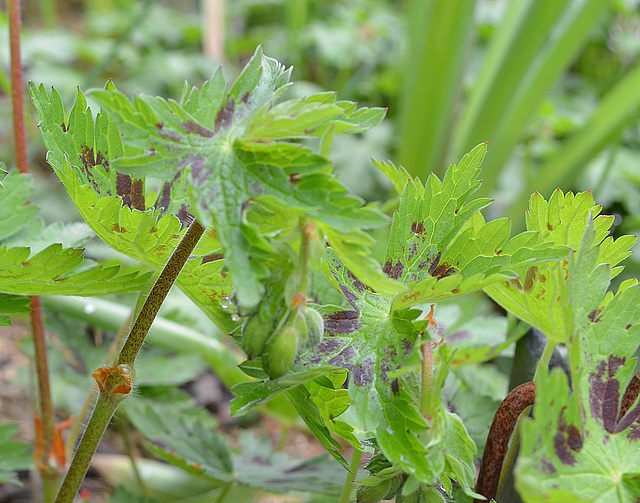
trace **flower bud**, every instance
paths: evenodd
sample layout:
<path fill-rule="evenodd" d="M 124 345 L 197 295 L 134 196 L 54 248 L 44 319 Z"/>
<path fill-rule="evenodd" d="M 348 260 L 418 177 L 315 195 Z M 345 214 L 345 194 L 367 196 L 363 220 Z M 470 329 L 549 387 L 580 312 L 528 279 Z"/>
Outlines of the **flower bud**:
<path fill-rule="evenodd" d="M 262 354 L 265 348 L 266 342 L 273 331 L 273 324 L 269 321 L 263 321 L 259 315 L 254 315 L 247 319 L 243 326 L 242 333 L 243 335 L 242 346 L 248 358 L 251 359 Z"/>
<path fill-rule="evenodd" d="M 307 347 L 312 348 L 316 347 L 322 340 L 324 333 L 324 321 L 322 315 L 315 309 L 308 307 L 303 312 L 308 329 L 308 334 Z"/>
<path fill-rule="evenodd" d="M 298 334 L 295 328 L 290 325 L 286 325 L 280 332 L 276 333 L 269 339 L 266 351 L 263 355 L 262 360 L 263 367 L 268 376 L 273 379 L 280 377 L 287 373 L 292 366 L 295 359 L 298 347 Z"/>

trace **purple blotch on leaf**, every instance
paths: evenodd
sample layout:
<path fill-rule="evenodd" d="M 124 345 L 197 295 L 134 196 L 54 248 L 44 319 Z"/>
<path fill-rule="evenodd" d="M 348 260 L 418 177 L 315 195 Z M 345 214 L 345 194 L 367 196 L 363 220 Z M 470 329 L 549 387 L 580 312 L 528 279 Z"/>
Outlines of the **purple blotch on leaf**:
<path fill-rule="evenodd" d="M 215 119 L 214 126 L 214 132 L 216 133 L 222 128 L 227 128 L 231 125 L 233 117 L 235 110 L 235 101 L 231 98 L 220 110 L 217 115 Z"/>
<path fill-rule="evenodd" d="M 184 131 L 189 134 L 191 133 L 195 133 L 203 137 L 210 138 L 214 136 L 213 131 L 193 121 L 188 121 L 181 124 Z"/>
<path fill-rule="evenodd" d="M 616 427 L 618 412 L 618 406 L 620 398 L 620 382 L 615 377 L 616 372 L 627 360 L 623 357 L 618 357 L 611 354 L 606 361 L 599 362 L 596 373 L 590 373 L 589 380 L 591 386 L 589 392 L 589 403 L 592 416 L 601 421 L 605 430 L 610 433 L 616 432 Z"/>
<path fill-rule="evenodd" d="M 404 270 L 404 264 L 398 260 L 394 266 L 391 260 L 388 260 L 385 264 L 383 268 L 383 272 L 389 277 L 396 280 L 400 278 Z"/>
<path fill-rule="evenodd" d="M 330 314 L 325 320 L 325 330 L 329 335 L 344 334 L 348 334 L 357 330 L 362 326 L 359 320 L 359 311 L 345 310 Z"/>

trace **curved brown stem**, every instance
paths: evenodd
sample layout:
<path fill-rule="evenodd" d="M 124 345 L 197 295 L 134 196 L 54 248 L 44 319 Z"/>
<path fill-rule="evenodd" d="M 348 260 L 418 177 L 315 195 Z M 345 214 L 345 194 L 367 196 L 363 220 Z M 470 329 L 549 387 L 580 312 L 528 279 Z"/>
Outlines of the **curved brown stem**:
<path fill-rule="evenodd" d="M 534 403 L 535 397 L 535 382 L 527 382 L 513 389 L 505 398 L 500 405 L 495 415 L 489 432 L 475 491 L 490 500 L 496 496 L 501 473 L 510 438 L 519 416 L 526 408 Z M 477 498 L 477 502 L 483 501 Z"/>
<path fill-rule="evenodd" d="M 496 413 L 489 432 L 476 487 L 476 492 L 484 496 L 489 500 L 496 497 L 501 473 L 510 438 L 518 418 L 524 409 L 534 403 L 535 397 L 535 383 L 527 382 L 517 387 L 508 394 L 501 404 Z M 640 373 L 636 373 L 627 387 L 621 401 L 620 411 L 618 416 L 620 419 L 624 418 L 640 393 Z"/>
<path fill-rule="evenodd" d="M 621 406 L 619 416 L 620 419 L 624 417 L 631 407 L 640 392 L 640 372 L 634 376 L 629 384 L 626 389 L 621 402 Z"/>

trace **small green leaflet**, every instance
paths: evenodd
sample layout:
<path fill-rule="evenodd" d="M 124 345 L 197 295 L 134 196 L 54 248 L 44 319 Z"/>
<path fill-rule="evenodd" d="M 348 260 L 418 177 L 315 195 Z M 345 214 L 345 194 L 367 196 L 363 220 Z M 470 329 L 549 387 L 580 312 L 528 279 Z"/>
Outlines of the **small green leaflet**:
<path fill-rule="evenodd" d="M 517 278 L 515 270 L 527 264 L 558 260 L 566 255 L 566 249 L 547 243 L 541 243 L 536 232 L 522 233 L 509 240 L 510 220 L 505 218 L 486 222 L 479 212 L 492 201 L 486 198 L 469 199 L 482 182 L 478 179 L 481 163 L 486 152 L 486 144 L 480 144 L 462 158 L 458 165 L 451 165 L 441 182 L 432 172 L 424 186 L 416 179 L 410 179 L 402 169 L 394 169 L 390 163 L 378 164 L 380 170 L 391 176 L 397 190 L 404 179 L 399 208 L 394 214 L 386 257 L 383 270 L 391 278 L 397 280 L 406 286 L 406 290 L 394 299 L 392 309 L 397 310 L 470 293 L 502 279 Z"/>
<path fill-rule="evenodd" d="M 593 243 L 598 245 L 598 263 L 609 264 L 611 279 L 623 269 L 618 264 L 629 256 L 631 248 L 637 239 L 633 236 L 622 236 L 616 240 L 607 236 L 614 217 L 599 215 L 601 208 L 595 204 L 591 192 L 563 194 L 558 188 L 547 202 L 538 192 L 532 195 L 526 218 L 528 231 L 535 231 L 538 235 L 538 242 L 543 243 L 567 246 L 575 250 L 580 246 L 586 226 L 592 220 L 594 225 Z M 570 279 L 569 260 L 565 259 L 559 262 L 543 264 L 538 263 L 517 270 L 519 278 L 499 282 L 485 287 L 485 292 L 504 308 L 531 325 L 541 330 L 553 344 L 566 343 L 571 335 L 570 327 L 565 327 L 566 311 L 570 305 L 567 297 L 566 282 Z"/>
<path fill-rule="evenodd" d="M 32 459 L 32 455 L 29 444 L 19 443 L 12 440 L 18 431 L 19 427 L 17 424 L 0 424 L 0 483 L 5 484 L 9 484 L 22 485 L 16 476 L 15 471 L 27 469 L 31 465 Z"/>
<path fill-rule="evenodd" d="M 623 282 L 615 295 L 607 290 L 612 273 L 608 265 L 601 262 L 603 251 L 596 221 L 589 220 L 577 252 L 571 258 L 568 266 L 569 280 L 567 296 L 571 306 L 571 333 L 569 351 L 573 392 L 570 392 L 566 376 L 561 371 L 539 372 L 533 420 L 529 417 L 524 425 L 521 450 L 516 472 L 516 485 L 527 503 L 571 501 L 605 503 L 636 501 L 640 498 L 640 452 L 637 444 L 640 440 L 640 404 L 637 397 L 624 415 L 621 411 L 623 394 L 633 375 L 636 363 L 634 356 L 640 342 L 640 286 L 635 279 Z M 586 284 L 590 291 L 584 291 Z"/>
<path fill-rule="evenodd" d="M 109 157 L 112 167 L 140 178 L 152 175 L 162 178 L 167 199 L 165 208 L 187 191 L 190 202 L 188 210 L 207 226 L 214 224 L 225 251 L 226 265 L 232 274 L 238 304 L 247 308 L 260 302 L 264 287 L 261 282 L 269 275 L 261 260 L 273 253 L 271 238 L 258 232 L 256 224 L 251 221 L 251 203 L 260 205 L 262 201 L 310 218 L 336 247 L 341 259 L 379 291 L 397 292 L 397 285 L 382 273 L 366 248 L 373 240 L 361 230 L 386 225 L 387 221 L 381 213 L 361 205 L 362 201 L 349 195 L 344 187 L 332 176 L 330 162 L 300 145 L 285 140 L 361 132 L 380 122 L 386 112 L 382 109 L 356 109 L 355 103 L 336 101 L 334 93 L 323 93 L 275 104 L 276 100 L 288 85 L 291 71 L 273 59 L 263 56 L 260 47 L 234 83 L 228 88 L 219 70 L 201 89 L 185 89 L 181 102 L 141 95 L 130 101 L 109 83 L 104 91 L 94 91 L 92 95 L 115 120 L 130 150 L 121 155 L 111 151 Z"/>

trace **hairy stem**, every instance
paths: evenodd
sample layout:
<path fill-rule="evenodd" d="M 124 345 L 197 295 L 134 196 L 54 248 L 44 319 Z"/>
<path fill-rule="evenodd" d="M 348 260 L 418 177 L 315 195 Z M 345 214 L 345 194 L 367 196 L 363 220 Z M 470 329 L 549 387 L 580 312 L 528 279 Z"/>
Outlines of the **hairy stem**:
<path fill-rule="evenodd" d="M 357 473 L 363 453 L 364 452 L 358 449 L 354 449 L 351 459 L 349 467 L 349 471 L 346 478 L 338 503 L 349 503 L 351 500 L 351 495 L 353 490 L 355 477 L 356 477 Z"/>
<path fill-rule="evenodd" d="M 84 432 L 65 478 L 54 503 L 71 503 L 76 495 L 100 440 L 120 402 L 130 393 L 132 377 L 130 371 L 149 329 L 165 298 L 203 233 L 205 229 L 195 220 L 189 228 L 172 254 L 146 299 L 138 316 L 118 357 L 116 367 L 98 369 L 94 374 L 101 391 L 87 427 Z"/>
<path fill-rule="evenodd" d="M 128 337 L 120 352 L 117 362 L 120 365 L 125 364 L 129 365 L 133 364 L 138 353 L 143 344 L 149 329 L 168 293 L 205 229 L 199 222 L 195 221 L 190 226 L 156 281 L 131 329 Z"/>

